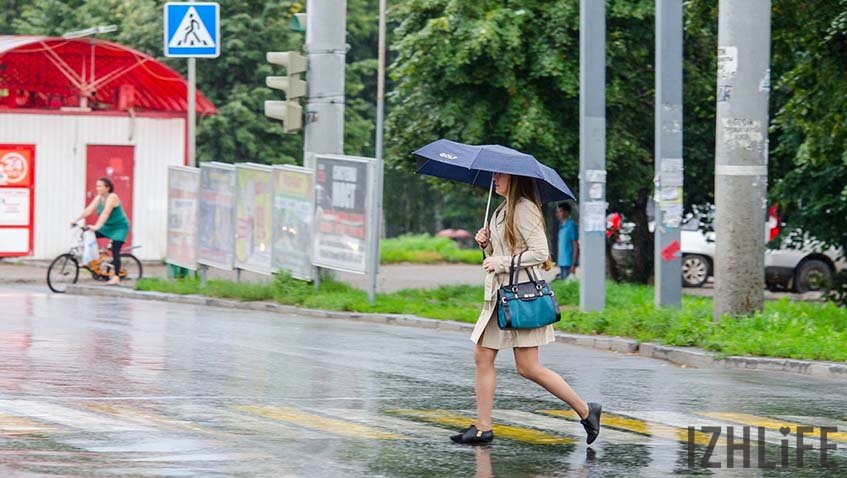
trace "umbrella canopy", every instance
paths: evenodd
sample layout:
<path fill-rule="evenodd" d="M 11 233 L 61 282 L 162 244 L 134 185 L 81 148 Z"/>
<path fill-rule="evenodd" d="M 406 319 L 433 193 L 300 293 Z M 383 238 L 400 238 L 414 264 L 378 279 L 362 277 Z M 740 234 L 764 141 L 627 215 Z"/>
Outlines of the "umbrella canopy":
<path fill-rule="evenodd" d="M 469 145 L 443 139 L 431 143 L 417 150 L 413 154 L 417 161 L 416 168 L 417 173 L 429 175 L 471 184 L 489 190 L 494 173 L 505 173 L 535 178 L 541 202 L 548 202 L 576 198 L 557 172 L 537 161 L 533 156 L 499 145 Z"/>

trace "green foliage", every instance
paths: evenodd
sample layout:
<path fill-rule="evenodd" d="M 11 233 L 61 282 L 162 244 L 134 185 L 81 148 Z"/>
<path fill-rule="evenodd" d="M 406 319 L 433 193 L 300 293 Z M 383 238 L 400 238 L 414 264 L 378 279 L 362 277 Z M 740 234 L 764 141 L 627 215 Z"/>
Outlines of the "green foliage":
<path fill-rule="evenodd" d="M 461 249 L 454 240 L 443 237 L 434 237 L 424 234 L 419 235 L 410 234 L 383 240 L 380 245 L 381 264 L 402 263 L 408 263 L 431 264 L 447 262 L 452 263 L 481 264 L 483 257 L 480 248 Z"/>
<path fill-rule="evenodd" d="M 748 355 L 836 361 L 847 361 L 847 310 L 830 303 L 788 301 L 767 302 L 763 311 L 750 316 L 723 319 L 716 324 L 712 320 L 712 300 L 705 297 L 684 296 L 680 310 L 653 307 L 653 288 L 644 285 L 607 283 L 607 307 L 601 312 L 582 313 L 578 311 L 579 296 L 578 281 L 553 281 L 552 286 L 562 307 L 562 321 L 556 324 L 556 329 L 569 332 L 631 337 L 643 342 L 647 341 L 677 346 L 696 346 L 725 355 Z M 169 281 L 158 279 L 143 279 L 135 286 L 139 290 L 151 290 L 182 294 L 200 294 L 244 300 L 273 300 L 279 303 L 317 309 L 402 314 L 412 314 L 428 318 L 475 322 L 479 314 L 483 297 L 483 286 L 447 285 L 432 289 L 408 289 L 388 294 L 377 294 L 375 304 L 369 303 L 365 292 L 333 280 L 322 281 L 320 290 L 316 291 L 314 285 L 279 274 L 272 284 L 238 284 L 227 281 L 209 281 L 204 289 L 196 279 Z"/>

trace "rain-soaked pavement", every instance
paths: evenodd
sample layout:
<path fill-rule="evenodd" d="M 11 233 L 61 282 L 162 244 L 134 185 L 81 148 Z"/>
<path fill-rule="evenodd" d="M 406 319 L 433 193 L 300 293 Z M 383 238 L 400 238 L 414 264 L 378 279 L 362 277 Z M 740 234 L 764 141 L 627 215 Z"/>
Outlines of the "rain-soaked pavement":
<path fill-rule="evenodd" d="M 33 286 L 0 286 L 0 477 L 115 476 L 287 477 L 392 476 L 402 477 L 479 476 L 528 477 L 551 476 L 617 476 L 626 477 L 691 476 L 847 476 L 847 399 L 845 383 L 781 374 L 711 369 L 683 369 L 655 360 L 556 344 L 542 348 L 542 362 L 564 375 L 585 398 L 605 403 L 604 428 L 597 442 L 589 449 L 574 415 L 544 391 L 516 374 L 510 352 L 498 356 L 495 444 L 481 448 L 454 445 L 447 435 L 473 421 L 473 370 L 470 341 L 464 333 L 303 318 L 175 304 L 49 294 Z M 833 469 L 821 469 L 819 428 L 807 433 L 804 467 L 797 468 L 797 425 L 838 427 L 827 439 L 838 448 L 827 453 Z M 750 468 L 743 469 L 743 450 L 736 451 L 731 471 L 726 452 L 727 426 L 733 426 L 739 444 L 743 425 L 751 425 Z M 697 433 L 690 448 L 688 426 L 717 426 L 723 430 L 711 461 L 722 468 L 701 468 L 712 433 Z M 758 467 L 760 448 L 775 469 Z M 764 442 L 760 447 L 757 427 L 762 427 Z M 689 450 L 693 452 L 694 469 L 689 466 Z"/>

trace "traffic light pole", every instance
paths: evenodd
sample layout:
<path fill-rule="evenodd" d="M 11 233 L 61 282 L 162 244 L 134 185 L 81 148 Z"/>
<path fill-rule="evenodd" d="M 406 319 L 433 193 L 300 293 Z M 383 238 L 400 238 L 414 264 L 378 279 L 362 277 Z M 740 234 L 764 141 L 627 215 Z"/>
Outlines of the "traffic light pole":
<path fill-rule="evenodd" d="M 655 182 L 658 201 L 656 205 L 654 253 L 655 275 L 654 302 L 657 307 L 679 307 L 681 299 L 681 271 L 680 228 L 683 209 L 683 160 L 682 135 L 683 117 L 682 110 L 683 0 L 656 0 L 656 36 L 655 59 L 656 68 L 655 119 Z"/>
<path fill-rule="evenodd" d="M 188 59 L 188 67 L 187 114 L 187 146 L 188 166 L 193 167 L 197 167 L 196 156 L 196 63 L 196 59 L 192 57 Z"/>
<path fill-rule="evenodd" d="M 346 43 L 346 0 L 308 0 L 306 11 L 307 15 L 306 28 L 306 49 L 308 57 L 307 84 L 307 97 L 304 134 L 304 167 L 315 169 L 315 155 L 320 153 L 343 154 L 344 136 L 345 83 L 344 79 L 347 44 Z"/>
<path fill-rule="evenodd" d="M 759 310 L 763 307 L 764 289 L 765 224 L 767 211 L 768 106 L 770 83 L 770 34 L 771 0 L 720 0 L 719 9 L 717 101 L 715 193 L 716 210 L 715 225 L 716 239 L 714 321 L 726 314 L 734 316 Z"/>
<path fill-rule="evenodd" d="M 580 0 L 580 184 L 579 193 L 580 213 L 579 242 L 581 278 L 580 283 L 580 311 L 602 311 L 605 301 L 605 223 L 606 201 L 605 132 L 605 2 L 594 0 Z"/>

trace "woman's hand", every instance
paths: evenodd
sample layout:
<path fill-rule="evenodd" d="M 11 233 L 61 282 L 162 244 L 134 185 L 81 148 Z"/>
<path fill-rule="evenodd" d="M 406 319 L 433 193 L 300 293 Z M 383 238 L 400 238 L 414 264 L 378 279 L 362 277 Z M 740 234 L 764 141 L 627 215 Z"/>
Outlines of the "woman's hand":
<path fill-rule="evenodd" d="M 483 248 L 487 247 L 489 239 L 489 232 L 487 228 L 480 228 L 476 235 L 475 239 L 479 246 Z"/>
<path fill-rule="evenodd" d="M 491 257 L 487 257 L 483 262 L 483 268 L 484 268 L 486 272 L 490 273 L 495 271 L 495 268 L 494 261 Z"/>

